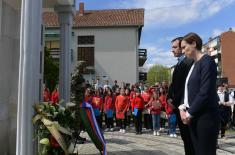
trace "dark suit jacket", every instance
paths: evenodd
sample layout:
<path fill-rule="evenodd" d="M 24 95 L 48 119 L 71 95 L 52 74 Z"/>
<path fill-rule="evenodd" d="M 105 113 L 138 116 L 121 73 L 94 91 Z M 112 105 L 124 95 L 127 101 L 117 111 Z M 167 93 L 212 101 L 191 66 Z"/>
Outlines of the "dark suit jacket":
<path fill-rule="evenodd" d="M 178 109 L 178 107 L 181 103 L 182 99 L 184 95 L 184 89 L 186 78 L 191 67 L 193 63 L 193 60 L 185 57 L 183 61 L 179 64 L 176 65 L 174 70 L 172 78 L 172 82 L 170 86 L 168 91 L 168 95 L 167 98 L 171 98 L 173 101 L 173 105 L 177 107 L 175 108 Z"/>
<path fill-rule="evenodd" d="M 206 54 L 200 60 L 196 62 L 194 68 L 188 82 L 187 88 L 188 86 L 188 97 L 189 105 L 190 107 L 188 111 L 192 116 L 196 116 L 200 114 L 201 112 L 209 110 L 217 109 L 218 107 L 218 99 L 217 95 L 216 88 L 217 70 L 215 62 L 210 56 Z"/>

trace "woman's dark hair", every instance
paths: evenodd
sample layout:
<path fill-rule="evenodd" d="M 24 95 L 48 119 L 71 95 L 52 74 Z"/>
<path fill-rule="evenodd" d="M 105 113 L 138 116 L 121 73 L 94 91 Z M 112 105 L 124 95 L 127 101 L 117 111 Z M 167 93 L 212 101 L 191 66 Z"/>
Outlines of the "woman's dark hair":
<path fill-rule="evenodd" d="M 128 90 L 129 92 L 130 93 L 125 95 L 130 95 L 131 90 L 129 89 L 131 88 L 126 88 L 125 91 Z"/>
<path fill-rule="evenodd" d="M 111 96 L 113 96 L 113 92 L 111 88 L 109 87 L 107 87 L 107 91 L 108 89 L 111 93 Z M 107 95 L 106 93 L 105 97 Z"/>
<path fill-rule="evenodd" d="M 189 33 L 183 37 L 183 40 L 187 42 L 189 44 L 193 44 L 194 41 L 196 44 L 196 48 L 197 50 L 201 50 L 202 48 L 202 41 L 201 37 L 197 34 L 192 32 L 190 33 Z"/>

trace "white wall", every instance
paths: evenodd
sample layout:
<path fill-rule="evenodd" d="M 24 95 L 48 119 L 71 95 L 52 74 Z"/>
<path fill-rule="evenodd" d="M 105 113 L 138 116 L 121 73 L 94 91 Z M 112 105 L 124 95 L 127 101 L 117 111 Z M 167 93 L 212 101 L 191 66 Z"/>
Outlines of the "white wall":
<path fill-rule="evenodd" d="M 75 34 L 72 39 L 72 45 L 74 52 L 74 58 L 77 59 L 77 35 L 95 35 L 95 67 L 96 74 L 102 78 L 102 76 L 107 76 L 112 83 L 115 79 L 119 82 L 123 81 L 130 83 L 134 83 L 138 82 L 138 54 L 137 49 L 138 51 L 138 34 L 137 27 L 121 27 L 117 28 L 89 28 L 91 29 L 86 28 L 72 29 Z"/>
<path fill-rule="evenodd" d="M 19 41 L 20 21 L 20 11 L 14 9 L 3 1 L 2 6 L 2 15 L 0 25 L 1 30 L 0 37 L 0 70 L 1 74 L 0 79 L 0 125 L 1 123 L 0 132 L 0 154 L 2 155 L 11 154 L 15 154 L 16 132 L 16 125 L 17 103 L 17 98 L 18 76 L 19 50 L 19 45 L 20 39 Z"/>

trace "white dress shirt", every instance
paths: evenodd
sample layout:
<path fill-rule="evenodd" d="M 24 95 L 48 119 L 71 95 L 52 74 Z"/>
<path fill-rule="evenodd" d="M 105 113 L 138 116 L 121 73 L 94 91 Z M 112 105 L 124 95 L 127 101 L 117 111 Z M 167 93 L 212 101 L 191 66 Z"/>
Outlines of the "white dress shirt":
<path fill-rule="evenodd" d="M 220 101 L 219 103 L 224 102 L 224 99 L 225 93 L 223 90 L 222 93 L 219 89 L 217 92 L 217 93 L 219 97 Z M 230 106 L 234 104 L 234 99 L 232 95 L 230 93 L 229 96 L 229 101 L 227 102 L 227 106 Z"/>
<path fill-rule="evenodd" d="M 181 110 L 186 111 L 186 109 L 190 107 L 188 101 L 188 87 L 187 87 L 189 79 L 191 75 L 194 68 L 195 62 L 190 69 L 190 70 L 186 78 L 185 86 L 184 93 L 184 103 L 179 106 L 178 108 Z M 192 117 L 187 111 L 186 114 L 187 117 Z"/>

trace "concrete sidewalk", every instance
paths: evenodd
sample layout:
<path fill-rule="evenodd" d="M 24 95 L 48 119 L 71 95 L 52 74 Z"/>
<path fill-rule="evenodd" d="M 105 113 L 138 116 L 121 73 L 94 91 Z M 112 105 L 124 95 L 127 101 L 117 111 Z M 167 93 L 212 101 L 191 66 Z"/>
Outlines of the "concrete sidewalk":
<path fill-rule="evenodd" d="M 142 135 L 136 135 L 133 128 L 127 129 L 127 132 L 124 134 L 117 131 L 113 132 L 105 132 L 104 134 L 107 144 L 108 155 L 121 155 L 119 154 L 126 155 L 184 155 L 183 145 L 181 137 L 173 138 L 169 137 L 165 132 L 160 135 L 162 136 L 153 136 L 151 132 L 144 130 Z M 228 155 L 235 154 L 235 136 L 229 135 L 227 139 L 218 139 L 219 143 L 220 149 L 216 150 L 218 155 Z M 83 133 L 82 136 L 87 138 L 86 144 L 81 144 L 77 145 L 76 149 L 80 155 L 99 155 L 99 152 L 91 141 L 86 133 Z"/>

